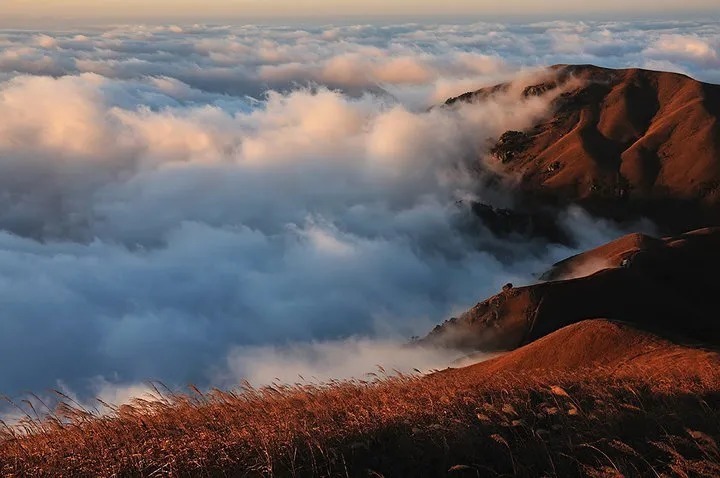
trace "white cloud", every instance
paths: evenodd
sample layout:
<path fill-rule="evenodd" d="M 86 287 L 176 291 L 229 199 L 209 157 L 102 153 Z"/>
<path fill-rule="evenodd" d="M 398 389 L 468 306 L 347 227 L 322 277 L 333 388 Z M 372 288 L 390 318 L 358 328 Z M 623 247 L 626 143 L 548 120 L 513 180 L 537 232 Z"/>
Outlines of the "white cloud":
<path fill-rule="evenodd" d="M 695 35 L 686 35 L 674 34 L 672 35 L 663 35 L 656 41 L 649 46 L 644 52 L 648 57 L 655 59 L 685 62 L 691 62 L 700 66 L 711 67 L 720 67 L 720 35 L 714 38 L 702 38 Z"/>
<path fill-rule="evenodd" d="M 367 94 L 355 98 L 324 89 L 269 94 L 265 102 L 254 106 L 244 98 L 217 98 L 161 78 L 138 81 L 111 80 L 93 73 L 57 78 L 17 76 L 0 87 L 0 115 L 6 118 L 0 129 L 0 181 L 6 194 L 0 197 L 0 299 L 9 318 L 1 324 L 0 344 L 9 356 L 17 358 L 60 333 L 69 340 L 44 350 L 47 363 L 14 368 L 3 376 L 4 388 L 35 388 L 62 378 L 70 387 L 82 387 L 82 377 L 117 376 L 121 383 L 160 377 L 177 384 L 191 379 L 207 380 L 206 372 L 235 344 L 263 344 L 286 340 L 333 339 L 349 335 L 376 336 L 381 329 L 407 336 L 424 331 L 456 309 L 498 289 L 504 281 L 522 278 L 520 270 L 542 268 L 568 251 L 523 241 L 515 261 L 507 263 L 471 246 L 471 239 L 458 232 L 458 222 L 469 212 L 455 205 L 456 198 L 479 194 L 465 170 L 465 162 L 478 160 L 486 139 L 510 128 L 523 128 L 548 112 L 549 98 L 521 98 L 519 87 L 491 102 L 415 113 L 387 98 Z M 42 289 L 43 301 L 30 298 Z"/>
<path fill-rule="evenodd" d="M 483 188 L 467 173 L 488 148 L 486 140 L 508 129 L 523 129 L 548 113 L 550 98 L 521 98 L 522 86 L 541 80 L 539 65 L 579 59 L 621 65 L 657 61 L 679 63 L 691 74 L 713 76 L 712 57 L 699 46 L 674 47 L 678 58 L 651 52 L 666 35 L 685 29 L 709 46 L 718 40 L 713 24 L 610 24 L 480 25 L 343 26 L 328 28 L 197 26 L 120 28 L 52 33 L 0 31 L 0 301 L 3 305 L 0 342 L 8 366 L 0 368 L 0 391 L 42 389 L 61 380 L 84 398 L 98 392 L 123 399 L 122 390 L 146 379 L 162 379 L 174 384 L 192 381 L 210 383 L 216 375 L 257 377 L 295 361 L 299 355 L 273 347 L 286 342 L 319 341 L 324 375 L 342 372 L 331 366 L 339 349 L 353 346 L 364 369 L 378 356 L 400 361 L 401 366 L 419 363 L 417 355 L 388 355 L 400 338 L 420 333 L 510 282 L 520 283 L 573 251 L 529 239 L 500 240 L 483 229 L 463 234 L 469 212 L 455 201 L 472 197 L 502 205 L 513 204 L 511 193 Z M 516 76 L 522 79 L 507 95 L 472 105 L 426 110 L 450 96 Z M 580 235 L 581 247 L 597 245 L 620 231 L 597 232 L 591 219 L 569 214 L 568 228 L 592 232 Z M 577 48 L 552 49 L 559 34 L 605 39 L 602 48 L 585 43 Z M 247 363 L 247 351 L 261 352 L 269 360 Z M 303 345 L 296 345 L 300 357 L 309 354 Z"/>
<path fill-rule="evenodd" d="M 368 380 L 398 373 L 408 374 L 425 373 L 433 370 L 446 368 L 454 361 L 462 357 L 461 353 L 452 350 L 415 347 L 407 345 L 406 341 L 384 339 L 376 340 L 351 338 L 340 341 L 322 342 L 310 342 L 277 346 L 243 347 L 234 348 L 228 355 L 226 368 L 218 379 L 222 384 L 236 384 L 246 380 L 253 386 L 269 385 L 274 382 L 287 383 L 323 383 L 332 380 L 357 379 Z"/>

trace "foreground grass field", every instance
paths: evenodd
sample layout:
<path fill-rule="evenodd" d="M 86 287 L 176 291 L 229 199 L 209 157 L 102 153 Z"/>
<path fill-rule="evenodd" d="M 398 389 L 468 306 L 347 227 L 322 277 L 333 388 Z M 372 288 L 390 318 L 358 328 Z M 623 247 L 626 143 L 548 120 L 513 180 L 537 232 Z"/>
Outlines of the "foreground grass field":
<path fill-rule="evenodd" d="M 720 476 L 720 370 L 717 354 L 678 348 L 662 356 L 663 364 L 653 361 L 653 349 L 643 349 L 641 362 L 630 356 L 611 363 L 573 370 L 523 367 L 519 370 L 489 373 L 493 366 L 485 364 L 423 376 L 380 377 L 367 381 L 338 382 L 319 386 L 299 385 L 180 395 L 166 394 L 155 401 L 139 400 L 102 418 L 72 406 L 62 406 L 55 415 L 42 420 L 26 418 L 24 431 L 6 428 L 0 437 L 0 471 L 3 476 L 370 476 Z"/>

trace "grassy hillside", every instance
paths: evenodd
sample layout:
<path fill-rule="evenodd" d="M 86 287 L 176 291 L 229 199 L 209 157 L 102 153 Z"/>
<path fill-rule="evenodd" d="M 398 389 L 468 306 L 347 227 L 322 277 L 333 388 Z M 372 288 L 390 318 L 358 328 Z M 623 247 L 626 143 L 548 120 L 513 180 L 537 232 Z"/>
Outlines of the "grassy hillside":
<path fill-rule="evenodd" d="M 715 353 L 673 345 L 603 320 L 573 325 L 539 342 L 484 364 L 440 372 L 424 377 L 376 377 L 368 381 L 337 382 L 319 386 L 301 385 L 164 396 L 160 401 L 137 401 L 101 418 L 68 405 L 43 421 L 27 419 L 25 433 L 7 429 L 0 436 L 0 470 L 3 476 L 508 476 L 668 476 L 720 476 L 720 358 Z M 597 339 L 607 346 L 582 355 L 593 366 L 577 368 L 573 360 L 555 362 L 547 352 L 561 346 L 567 349 L 582 347 Z M 629 351 L 627 341 L 642 340 L 639 351 Z M 529 360 L 528 350 L 541 361 Z"/>

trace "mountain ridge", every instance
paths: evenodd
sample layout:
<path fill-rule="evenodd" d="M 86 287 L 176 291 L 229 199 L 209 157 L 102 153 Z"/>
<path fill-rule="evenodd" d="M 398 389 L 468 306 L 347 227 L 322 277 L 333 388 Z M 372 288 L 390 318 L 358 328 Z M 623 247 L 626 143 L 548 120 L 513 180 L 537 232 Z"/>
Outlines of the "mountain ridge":
<path fill-rule="evenodd" d="M 472 350 L 511 350 L 534 341 L 566 326 L 588 319 L 602 318 L 628 322 L 636 327 L 657 333 L 720 345 L 720 321 L 713 319 L 720 287 L 716 272 L 720 267 L 720 228 L 705 228 L 681 235 L 655 239 L 645 235 L 633 234 L 560 262 L 544 275 L 554 279 L 523 287 L 507 288 L 498 294 L 479 303 L 460 316 L 435 327 L 420 343 Z M 573 277 L 572 272 L 589 266 L 589 274 Z"/>
<path fill-rule="evenodd" d="M 537 202 L 561 206 L 573 203 L 581 205 L 593 214 L 620 220 L 646 217 L 654 221 L 666 232 L 676 233 L 720 223 L 720 85 L 700 82 L 682 74 L 641 69 L 611 69 L 588 65 L 555 65 L 549 68 L 540 82 L 523 88 L 522 96 L 542 95 L 561 86 L 566 90 L 551 102 L 552 114 L 524 131 L 506 131 L 491 147 L 490 159 L 500 173 L 524 198 L 525 205 Z M 447 100 L 445 105 L 482 100 L 509 89 L 513 83 L 504 83 L 464 94 Z"/>

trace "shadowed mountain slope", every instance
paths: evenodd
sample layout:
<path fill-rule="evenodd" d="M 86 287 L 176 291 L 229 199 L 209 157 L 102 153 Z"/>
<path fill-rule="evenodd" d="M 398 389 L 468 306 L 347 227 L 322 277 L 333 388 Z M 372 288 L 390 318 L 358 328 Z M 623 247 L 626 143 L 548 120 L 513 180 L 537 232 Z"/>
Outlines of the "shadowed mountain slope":
<path fill-rule="evenodd" d="M 717 299 L 720 295 L 720 228 L 706 228 L 677 236 L 660 239 L 634 234 L 556 264 L 545 276 L 556 279 L 586 273 L 591 275 L 535 284 L 527 287 L 511 288 L 478 304 L 461 316 L 438 326 L 421 342 L 477 350 L 512 349 L 535 340 L 566 326 L 586 319 L 603 318 L 627 322 L 639 328 L 686 338 L 714 343 L 720 342 L 720 321 L 717 317 Z"/>

